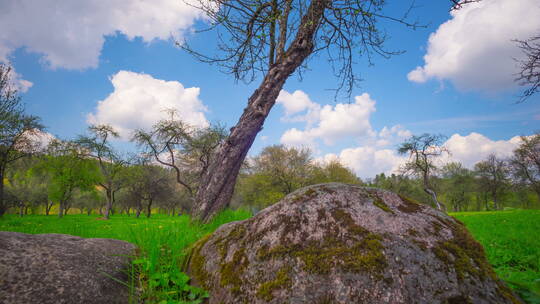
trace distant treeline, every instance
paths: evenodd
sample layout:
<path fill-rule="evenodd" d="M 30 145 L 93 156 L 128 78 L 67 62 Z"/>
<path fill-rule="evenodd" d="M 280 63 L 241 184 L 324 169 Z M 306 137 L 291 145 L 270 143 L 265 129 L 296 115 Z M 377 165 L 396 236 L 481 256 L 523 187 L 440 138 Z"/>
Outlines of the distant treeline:
<path fill-rule="evenodd" d="M 81 156 L 80 147 L 62 145 L 56 142 L 46 152 L 17 160 L 10 168 L 5 176 L 6 198 L 10 213 L 27 214 L 48 214 L 52 211 L 61 216 L 68 213 L 104 214 L 107 204 L 107 189 L 103 186 L 107 177 L 100 169 L 99 159 Z M 231 206 L 235 208 L 241 207 L 256 212 L 278 201 L 291 192 L 307 185 L 330 182 L 338 182 L 362 185 L 387 189 L 432 206 L 431 196 L 423 190 L 423 180 L 415 175 L 393 174 L 388 176 L 382 173 L 370 180 L 362 181 L 350 170 L 337 161 L 326 163 L 316 162 L 308 149 L 298 149 L 275 145 L 264 148 L 261 153 L 247 160 L 242 167 Z M 429 181 L 448 211 L 466 211 L 497 210 L 508 208 L 540 208 L 540 201 L 532 183 L 525 178 L 515 159 L 502 160 L 492 155 L 478 163 L 472 170 L 464 167 L 459 163 L 450 163 L 435 169 Z M 176 172 L 173 168 L 138 158 L 120 164 L 114 179 L 114 194 L 112 198 L 111 213 L 151 216 L 152 210 L 172 215 L 190 213 L 192 200 L 188 190 L 177 182 Z M 186 165 L 185 178 L 196 183 L 197 170 Z"/>

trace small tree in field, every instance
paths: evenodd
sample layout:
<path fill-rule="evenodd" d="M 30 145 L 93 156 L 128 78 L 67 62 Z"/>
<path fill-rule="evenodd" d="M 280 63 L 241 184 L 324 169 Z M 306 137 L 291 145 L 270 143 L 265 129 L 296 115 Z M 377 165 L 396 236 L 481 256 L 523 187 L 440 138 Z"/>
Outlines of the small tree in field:
<path fill-rule="evenodd" d="M 93 158 L 97 160 L 103 178 L 99 185 L 104 189 L 107 202 L 105 209 L 104 219 L 109 219 L 114 200 L 114 195 L 122 187 L 122 171 L 125 169 L 126 163 L 110 144 L 110 140 L 114 138 L 118 138 L 119 134 L 109 125 L 93 125 L 88 128 L 90 136 L 79 136 L 76 143 L 80 145 L 85 156 Z"/>
<path fill-rule="evenodd" d="M 440 135 L 425 134 L 418 136 L 413 136 L 400 145 L 398 149 L 398 152 L 403 155 L 409 154 L 409 160 L 402 168 L 403 171 L 413 173 L 420 177 L 423 183 L 423 190 L 430 195 L 437 209 L 445 211 L 445 204 L 440 203 L 431 181 L 435 170 L 438 168 L 433 161 L 449 151 L 442 145 L 446 137 Z"/>
<path fill-rule="evenodd" d="M 147 159 L 139 158 L 136 163 L 129 167 L 127 177 L 127 185 L 122 194 L 121 199 L 123 203 L 129 207 L 135 207 L 137 219 L 145 206 L 147 217 L 150 217 L 152 208 L 155 202 L 168 200 L 175 194 L 173 185 L 174 181 L 168 168 L 164 168 L 150 163 Z"/>
<path fill-rule="evenodd" d="M 454 162 L 445 165 L 442 169 L 442 177 L 445 178 L 446 182 L 445 192 L 447 201 L 452 207 L 454 212 L 464 211 L 467 206 L 467 203 L 472 192 L 474 183 L 474 176 L 472 172 L 466 168 L 461 165 L 463 164 Z"/>
<path fill-rule="evenodd" d="M 59 203 L 58 217 L 62 217 L 66 213 L 69 208 L 69 204 L 76 190 L 85 191 L 95 191 L 96 186 L 101 180 L 99 169 L 93 160 L 81 158 L 79 153 L 80 147 L 73 143 L 58 140 L 54 140 L 49 144 L 48 152 L 43 162 L 40 166 L 41 170 L 45 170 L 50 177 L 49 195 L 50 199 Z"/>
<path fill-rule="evenodd" d="M 11 166 L 6 175 L 7 185 L 7 191 L 10 195 L 12 202 L 19 207 L 19 215 L 21 216 L 28 213 L 28 209 L 30 208 L 34 211 L 41 206 L 45 207 L 45 211 L 48 211 L 47 207 L 49 207 L 47 191 L 48 183 L 48 179 L 46 175 L 42 174 L 34 174 L 33 166 L 38 162 L 36 158 L 25 158 L 16 162 Z"/>
<path fill-rule="evenodd" d="M 518 181 L 530 186 L 540 199 L 540 132 L 535 132 L 537 133 L 529 137 L 523 136 L 521 137 L 522 143 L 514 152 L 513 156 L 510 160 L 511 169 L 514 176 Z"/>
<path fill-rule="evenodd" d="M 224 128 L 220 126 L 213 126 L 205 128 L 195 128 L 185 123 L 177 117 L 177 113 L 173 110 L 168 110 L 169 117 L 161 120 L 153 126 L 152 130 L 148 132 L 143 130 L 139 130 L 135 132 L 133 139 L 138 145 L 144 149 L 145 154 L 155 159 L 159 164 L 171 168 L 175 174 L 176 182 L 185 188 L 192 200 L 196 196 L 201 178 L 207 171 L 209 167 L 213 153 L 226 136 Z"/>
<path fill-rule="evenodd" d="M 0 217 L 6 212 L 7 207 L 4 201 L 4 177 L 8 166 L 18 159 L 36 152 L 39 148 L 39 143 L 36 142 L 35 135 L 44 128 L 37 116 L 25 114 L 21 99 L 16 89 L 11 82 L 11 77 L 12 67 L 6 64 L 0 63 Z"/>
<path fill-rule="evenodd" d="M 509 180 L 509 169 L 505 161 L 499 158 L 495 154 L 490 154 L 487 159 L 476 164 L 475 165 L 475 172 L 479 179 L 479 185 L 482 190 L 490 194 L 493 200 L 495 209 L 497 210 L 501 207 L 499 202 L 502 195 L 507 188 Z"/>

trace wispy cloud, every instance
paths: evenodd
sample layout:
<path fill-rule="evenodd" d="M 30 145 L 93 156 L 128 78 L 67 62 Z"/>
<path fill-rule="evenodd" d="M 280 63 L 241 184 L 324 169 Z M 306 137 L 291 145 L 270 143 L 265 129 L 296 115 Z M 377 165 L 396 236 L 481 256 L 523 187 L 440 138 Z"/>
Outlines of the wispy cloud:
<path fill-rule="evenodd" d="M 402 124 L 407 127 L 419 126 L 423 127 L 432 126 L 440 127 L 447 126 L 458 126 L 466 128 L 477 127 L 490 123 L 503 122 L 509 122 L 530 121 L 532 113 L 535 120 L 540 120 L 540 110 L 533 110 L 531 111 L 522 111 L 511 113 L 502 113 L 490 115 L 478 115 L 466 116 L 452 117 L 440 119 L 428 120 L 406 123 Z"/>

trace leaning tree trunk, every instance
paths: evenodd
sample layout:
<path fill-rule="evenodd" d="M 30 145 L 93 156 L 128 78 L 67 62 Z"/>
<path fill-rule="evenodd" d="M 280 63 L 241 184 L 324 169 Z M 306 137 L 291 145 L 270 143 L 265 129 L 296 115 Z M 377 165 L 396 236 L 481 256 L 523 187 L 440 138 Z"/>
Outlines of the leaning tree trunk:
<path fill-rule="evenodd" d="M 424 188 L 424 191 L 429 194 L 432 198 L 432 199 L 435 204 L 437 209 L 441 211 L 445 211 L 444 205 L 442 204 L 438 201 L 436 193 L 432 189 L 428 188 Z"/>
<path fill-rule="evenodd" d="M 229 137 L 221 144 L 208 169 L 202 177 L 197 193 L 193 213 L 194 218 L 202 221 L 207 222 L 218 212 L 226 207 L 230 202 L 239 170 L 258 133 L 261 129 L 281 90 L 288 77 L 297 69 L 312 52 L 314 47 L 314 39 L 328 0 L 313 0 L 307 12 L 303 17 L 295 38 L 286 52 L 269 69 L 261 84 L 249 98 L 248 104 L 236 125 L 231 130 Z"/>

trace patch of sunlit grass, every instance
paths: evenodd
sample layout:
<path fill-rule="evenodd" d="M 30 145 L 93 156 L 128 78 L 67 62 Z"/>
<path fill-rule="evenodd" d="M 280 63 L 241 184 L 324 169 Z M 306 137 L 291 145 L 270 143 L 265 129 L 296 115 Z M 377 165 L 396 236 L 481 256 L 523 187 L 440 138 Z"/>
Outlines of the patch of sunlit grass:
<path fill-rule="evenodd" d="M 509 211 L 473 212 L 452 213 L 451 215 L 462 221 L 477 240 L 484 246 L 488 260 L 493 266 L 499 276 L 517 290 L 527 300 L 532 303 L 540 303 L 540 239 L 539 235 L 540 229 L 540 210 L 513 210 Z"/>

